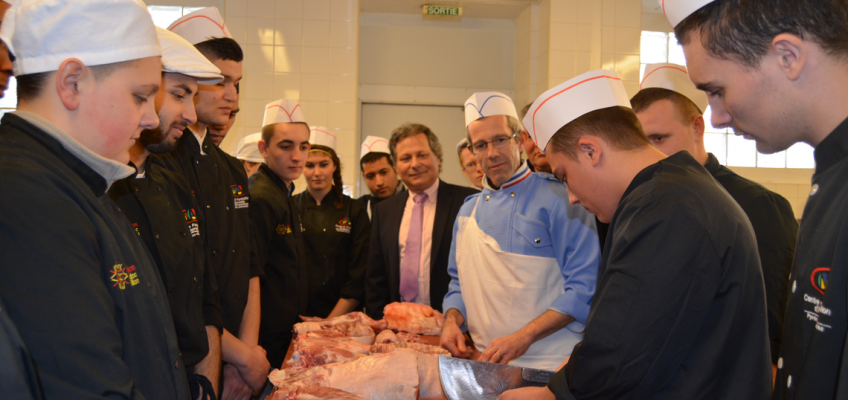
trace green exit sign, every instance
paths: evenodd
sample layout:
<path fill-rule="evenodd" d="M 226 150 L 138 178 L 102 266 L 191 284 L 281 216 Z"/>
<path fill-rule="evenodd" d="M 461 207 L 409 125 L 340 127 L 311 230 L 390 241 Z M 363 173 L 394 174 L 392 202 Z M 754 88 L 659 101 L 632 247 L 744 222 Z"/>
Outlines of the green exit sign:
<path fill-rule="evenodd" d="M 422 5 L 422 12 L 425 17 L 433 17 L 441 19 L 443 18 L 448 19 L 457 19 L 461 18 L 462 14 L 462 7 L 458 6 L 444 5 Z"/>

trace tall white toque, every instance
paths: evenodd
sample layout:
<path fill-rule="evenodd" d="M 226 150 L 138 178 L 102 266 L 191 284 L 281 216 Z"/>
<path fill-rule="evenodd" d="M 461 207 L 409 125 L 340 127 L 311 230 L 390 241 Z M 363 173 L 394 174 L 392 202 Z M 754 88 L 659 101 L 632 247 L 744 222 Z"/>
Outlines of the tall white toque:
<path fill-rule="evenodd" d="M 167 29 L 184 38 L 193 45 L 209 40 L 223 38 L 233 38 L 228 30 L 224 21 L 216 7 L 208 7 L 193 12 L 182 17 L 173 22 Z"/>
<path fill-rule="evenodd" d="M 279 123 L 285 123 L 306 122 L 305 117 L 300 104 L 297 100 L 291 99 L 279 99 L 281 100 L 276 100 L 266 105 L 263 121 L 263 127 L 269 125 Z"/>
<path fill-rule="evenodd" d="M 162 51 L 162 59 L 163 71 L 182 74 L 199 79 L 197 83 L 210 85 L 215 84 L 223 80 L 220 69 L 213 64 L 204 56 L 190 43 L 178 35 L 166 29 L 156 27 L 157 33 Z"/>
<path fill-rule="evenodd" d="M 660 88 L 670 90 L 678 93 L 686 97 L 690 100 L 704 113 L 708 104 L 708 100 L 706 94 L 702 91 L 697 89 L 690 79 L 686 67 L 678 64 L 663 63 L 646 65 L 645 75 L 639 89 Z"/>
<path fill-rule="evenodd" d="M 465 103 L 464 109 L 465 111 L 465 119 L 466 127 L 472 122 L 478 119 L 490 116 L 499 115 L 511 116 L 518 120 L 518 118 L 514 103 L 510 97 L 502 93 L 496 92 L 480 92 L 472 94 Z"/>
<path fill-rule="evenodd" d="M 619 76 L 616 72 L 608 70 L 597 70 L 582 74 L 563 83 L 547 91 L 534 101 L 525 117 L 523 122 L 526 129 L 538 148 L 544 153 L 547 145 L 554 134 L 562 127 L 581 116 L 595 110 L 616 106 L 631 108 L 629 98 Z"/>

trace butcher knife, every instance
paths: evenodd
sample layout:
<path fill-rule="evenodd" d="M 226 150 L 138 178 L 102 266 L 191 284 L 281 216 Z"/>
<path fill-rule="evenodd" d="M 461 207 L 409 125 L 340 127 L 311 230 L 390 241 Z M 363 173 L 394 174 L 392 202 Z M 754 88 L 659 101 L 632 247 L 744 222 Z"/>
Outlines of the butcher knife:
<path fill-rule="evenodd" d="M 443 356 L 439 356 L 439 375 L 444 394 L 450 400 L 495 400 L 504 392 L 511 389 L 529 386 L 546 386 L 556 372 L 550 371 L 517 367 L 500 364 L 475 361 Z"/>

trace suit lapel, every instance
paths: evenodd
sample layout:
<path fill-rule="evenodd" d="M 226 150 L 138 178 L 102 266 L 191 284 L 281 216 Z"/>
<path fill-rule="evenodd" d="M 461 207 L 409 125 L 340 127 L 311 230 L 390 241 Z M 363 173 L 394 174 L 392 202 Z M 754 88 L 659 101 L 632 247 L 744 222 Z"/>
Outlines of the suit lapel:
<path fill-rule="evenodd" d="M 451 195 L 452 185 L 440 180 L 438 191 L 435 217 L 433 226 L 431 252 L 430 260 L 431 274 L 434 269 L 434 264 L 437 260 L 440 249 L 441 242 L 446 229 L 452 230 L 453 226 L 448 226 L 448 219 L 450 212 L 452 199 Z"/>

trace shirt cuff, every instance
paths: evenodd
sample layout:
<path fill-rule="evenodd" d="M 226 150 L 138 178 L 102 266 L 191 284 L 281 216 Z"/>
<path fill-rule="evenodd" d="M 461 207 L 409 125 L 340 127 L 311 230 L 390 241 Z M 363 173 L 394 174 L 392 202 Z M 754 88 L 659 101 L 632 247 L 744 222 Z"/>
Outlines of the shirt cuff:
<path fill-rule="evenodd" d="M 574 290 L 567 290 L 566 292 L 556 298 L 549 308 L 551 310 L 574 317 L 579 322 L 585 325 L 590 311 L 590 306 L 578 298 Z"/>
<path fill-rule="evenodd" d="M 467 324 L 467 314 L 465 305 L 463 301 L 460 293 L 456 293 L 446 297 L 443 302 L 443 306 L 444 314 L 447 315 L 447 311 L 451 309 L 455 309 L 461 313 L 465 321 L 460 327 L 461 331 L 464 333 L 468 331 Z"/>

